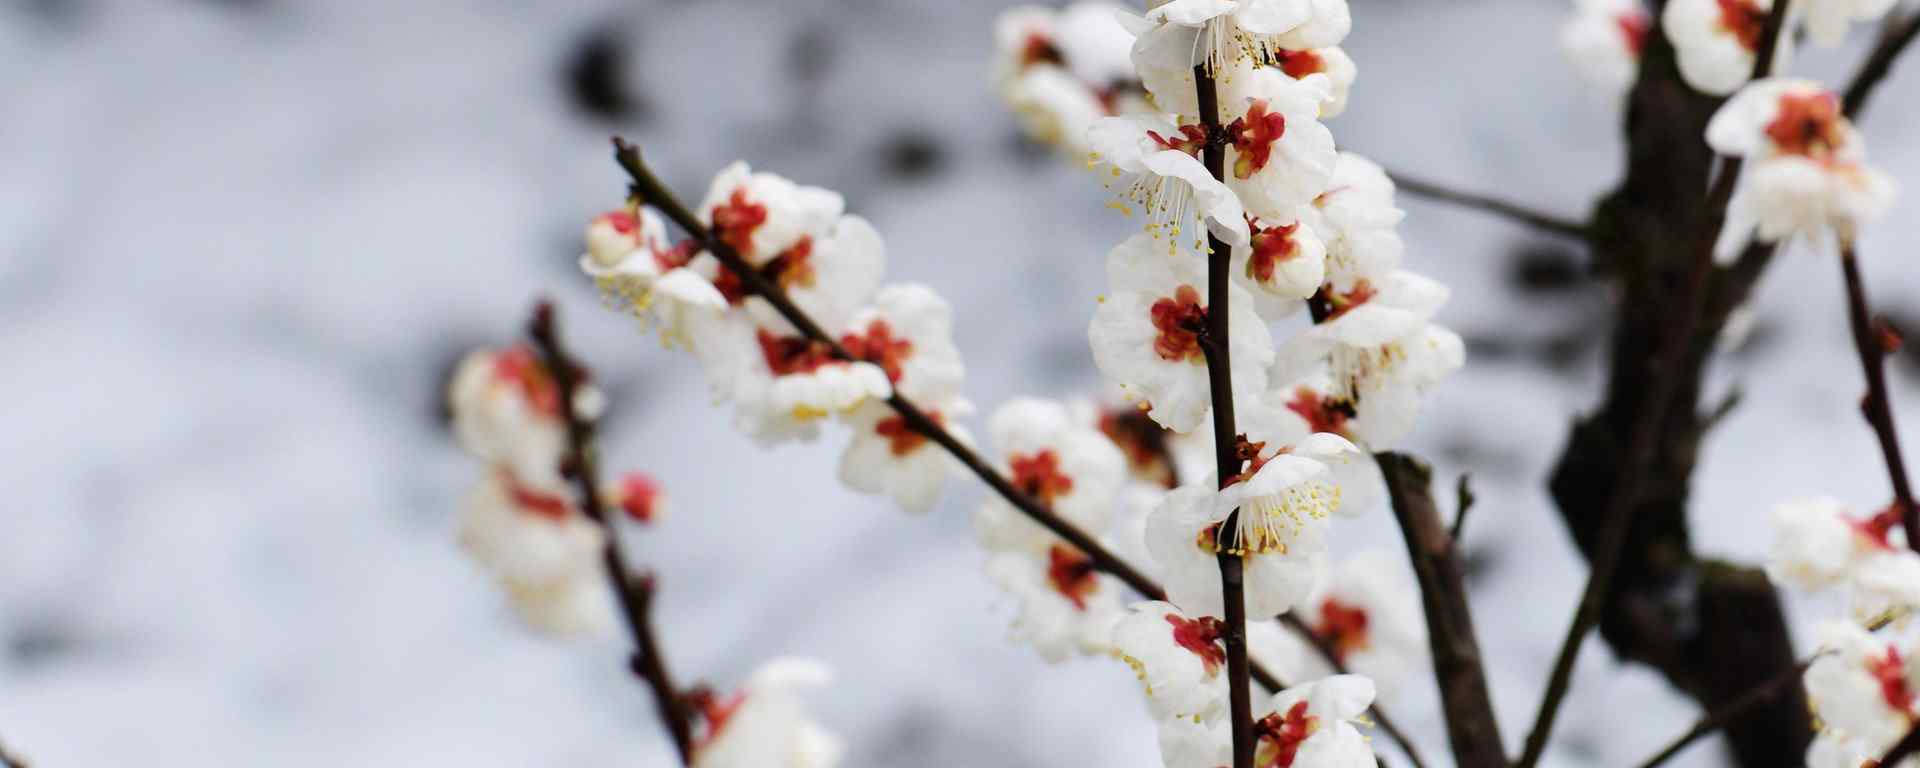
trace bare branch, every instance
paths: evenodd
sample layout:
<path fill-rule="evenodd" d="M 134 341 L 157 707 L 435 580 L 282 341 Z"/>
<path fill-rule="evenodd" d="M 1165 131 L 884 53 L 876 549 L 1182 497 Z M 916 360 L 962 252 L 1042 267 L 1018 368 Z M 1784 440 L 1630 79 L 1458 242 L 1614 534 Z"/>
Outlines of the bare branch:
<path fill-rule="evenodd" d="M 1885 358 L 1900 343 L 1898 335 L 1888 325 L 1874 323 L 1853 246 L 1849 243 L 1843 247 L 1840 257 L 1848 298 L 1849 318 L 1855 345 L 1869 390 L 1861 403 L 1861 412 L 1875 432 L 1892 486 L 1895 504 L 1907 536 L 1909 546 L 1920 553 L 1920 507 L 1915 501 L 1904 461 L 1892 412 L 1885 372 Z"/>
<path fill-rule="evenodd" d="M 602 528 L 606 535 L 601 554 L 605 570 L 637 649 L 630 661 L 631 670 L 646 683 L 654 698 L 658 713 L 670 734 L 683 765 L 693 765 L 691 718 L 686 703 L 673 683 L 651 622 L 651 603 L 655 588 L 652 575 L 635 577 L 625 561 L 615 528 L 601 499 L 594 423 L 579 412 L 579 391 L 587 371 L 568 354 L 559 334 L 556 312 L 550 302 L 542 301 L 536 308 L 527 331 L 546 362 L 560 393 L 568 443 L 561 470 L 575 484 L 584 513 Z"/>
<path fill-rule="evenodd" d="M 1843 98 L 1843 111 L 1848 118 L 1856 120 L 1864 109 L 1870 95 L 1880 82 L 1890 74 L 1893 63 L 1920 34 L 1920 7 L 1901 18 L 1891 11 L 1879 41 L 1846 89 Z"/>
<path fill-rule="evenodd" d="M 1477 498 L 1471 486 L 1471 474 L 1463 473 L 1458 479 L 1456 489 L 1456 514 L 1449 530 L 1450 538 L 1457 543 L 1462 536 L 1468 513 L 1475 503 Z"/>
<path fill-rule="evenodd" d="M 1468 607 L 1462 569 L 1454 538 L 1443 523 L 1431 494 L 1431 472 L 1425 464 L 1405 454 L 1383 453 L 1375 454 L 1420 587 L 1436 681 L 1440 690 L 1447 728 L 1457 763 L 1464 768 L 1499 768 L 1507 763 Z"/>
<path fill-rule="evenodd" d="M 1587 585 L 1555 662 L 1540 708 L 1517 765 L 1521 768 L 1533 768 L 1543 754 L 1560 707 L 1569 688 L 1575 660 L 1584 641 L 1598 621 L 1621 557 L 1641 491 L 1651 470 L 1660 427 L 1672 402 L 1680 368 L 1708 297 L 1708 281 L 1714 270 L 1713 247 L 1725 220 L 1725 212 L 1743 167 L 1740 158 L 1726 158 L 1709 194 L 1706 210 L 1695 236 L 1693 262 L 1680 296 L 1674 332 L 1661 342 L 1646 405 L 1631 428 L 1625 456 L 1628 465 L 1607 501 Z M 1755 57 L 1754 81 L 1768 76 L 1787 13 L 1783 4 L 1769 12 Z"/>
<path fill-rule="evenodd" d="M 1418 179 L 1399 173 L 1389 173 L 1397 188 L 1417 196 L 1495 215 L 1544 232 L 1583 241 L 1590 237 L 1591 229 L 1587 223 L 1572 220 L 1550 214 L 1533 211 L 1516 204 L 1479 194 L 1457 190 L 1443 185 Z"/>

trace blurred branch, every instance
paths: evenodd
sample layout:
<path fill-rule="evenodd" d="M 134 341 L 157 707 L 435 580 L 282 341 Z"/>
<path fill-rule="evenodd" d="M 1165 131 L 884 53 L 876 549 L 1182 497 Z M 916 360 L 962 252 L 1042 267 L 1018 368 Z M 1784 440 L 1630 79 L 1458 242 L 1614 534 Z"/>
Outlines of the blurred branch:
<path fill-rule="evenodd" d="M 1661 751 L 1641 764 L 1639 768 L 1656 768 L 1679 754 L 1692 744 L 1737 720 L 1759 706 L 1777 699 L 1793 684 L 1799 681 L 1814 659 L 1810 658 L 1797 664 L 1788 671 L 1704 714 L 1688 731 L 1677 738 Z"/>
<path fill-rule="evenodd" d="M 1150 600 L 1165 600 L 1165 589 L 1089 536 L 1015 488 L 1009 480 L 907 398 L 895 393 L 885 402 L 910 428 L 940 446 L 1015 508 L 1084 553 L 1099 570 L 1111 575 Z M 644 203 L 655 207 L 737 276 L 748 291 L 767 300 L 779 314 L 810 339 L 825 346 L 839 360 L 853 360 L 844 346 L 824 333 L 817 323 L 786 296 L 784 291 L 746 263 L 730 246 L 714 237 L 699 219 L 659 181 L 643 161 L 639 148 L 615 136 L 615 159 L 630 178 L 630 193 Z M 1276 692 L 1288 685 L 1256 662 L 1249 662 L 1250 676 Z M 1417 768 L 1426 768 L 1413 743 L 1398 731 L 1387 731 Z M 1387 722 L 1384 712 L 1376 706 L 1371 710 L 1378 721 Z"/>
<path fill-rule="evenodd" d="M 1869 390 L 1860 405 L 1863 415 L 1875 432 L 1891 482 L 1894 498 L 1910 547 L 1920 553 L 1920 505 L 1916 505 L 1893 418 L 1885 371 L 1885 358 L 1900 346 L 1900 338 L 1882 318 L 1877 324 L 1873 319 L 1853 246 L 1849 243 L 1843 246 L 1840 257 L 1848 298 L 1849 318 L 1855 345 Z"/>
<path fill-rule="evenodd" d="M 1878 766 L 1896 766 L 1906 758 L 1920 753 L 1920 725 L 1911 729 L 1903 738 L 1896 743 L 1873 765 Z"/>
<path fill-rule="evenodd" d="M 1422 462 L 1403 453 L 1379 453 L 1374 457 L 1380 466 L 1420 589 L 1437 684 L 1440 691 L 1449 739 L 1460 768 L 1500 768 L 1507 763 L 1471 619 L 1455 537 L 1443 523 L 1431 493 L 1431 470 Z"/>
<path fill-rule="evenodd" d="M 670 734 L 683 765 L 693 765 L 692 719 L 685 701 L 674 685 L 651 622 L 651 606 L 656 584 L 651 574 L 635 577 L 625 561 L 614 526 L 601 499 L 593 421 L 579 413 L 580 389 L 587 371 L 568 354 L 561 340 L 552 303 L 543 300 L 536 306 L 527 331 L 545 361 L 560 393 L 567 434 L 567 452 L 562 461 L 561 473 L 575 483 L 584 513 L 602 528 L 606 538 L 601 552 L 605 570 L 637 649 L 630 661 L 631 670 L 646 683 L 653 695 L 659 715 Z"/>
<path fill-rule="evenodd" d="M 1575 661 L 1588 634 L 1600 621 L 1602 608 L 1607 604 L 1614 576 L 1621 560 L 1641 491 L 1653 470 L 1656 448 L 1679 382 L 1681 369 L 1693 343 L 1694 332 L 1709 298 L 1708 282 L 1714 271 L 1714 246 L 1725 221 L 1725 212 L 1743 168 L 1739 158 L 1724 158 L 1692 242 L 1691 267 L 1676 299 L 1677 307 L 1670 334 L 1659 343 L 1645 402 L 1630 430 L 1624 458 L 1626 465 L 1607 501 L 1592 554 L 1590 575 L 1574 617 L 1557 657 L 1538 712 L 1517 765 L 1521 768 L 1533 768 L 1542 756 L 1570 684 Z M 1757 81 L 1768 76 L 1785 22 L 1786 8 L 1782 4 L 1768 13 L 1758 47 L 1752 79 Z"/>
<path fill-rule="evenodd" d="M 1531 210 L 1519 205 L 1476 193 L 1467 192 L 1397 173 L 1388 174 L 1398 188 L 1414 195 L 1496 215 L 1541 231 L 1583 241 L 1588 239 L 1591 230 L 1589 224 Z"/>
<path fill-rule="evenodd" d="M 4 742 L 0 742 L 0 768 L 30 768 L 28 762 L 13 752 L 8 749 Z"/>
<path fill-rule="evenodd" d="M 1897 9 L 1889 13 L 1878 42 L 1844 92 L 1843 111 L 1849 119 L 1857 120 L 1872 92 L 1881 81 L 1889 75 L 1894 62 L 1920 34 L 1920 8 L 1916 8 L 1901 17 Z"/>

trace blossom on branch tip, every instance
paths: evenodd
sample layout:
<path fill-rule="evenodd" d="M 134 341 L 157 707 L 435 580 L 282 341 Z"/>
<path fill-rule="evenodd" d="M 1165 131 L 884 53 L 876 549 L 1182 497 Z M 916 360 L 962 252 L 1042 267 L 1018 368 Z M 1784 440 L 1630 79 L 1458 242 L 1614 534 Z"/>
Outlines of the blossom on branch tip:
<path fill-rule="evenodd" d="M 1132 36 L 1117 20 L 1122 7 L 1105 3 L 1083 1 L 1058 10 L 1035 6 L 1018 6 L 1003 11 L 995 21 L 995 77 L 1002 94 L 1031 138 L 1079 153 L 1085 152 L 1086 129 L 1098 117 L 1149 111 L 1130 60 Z"/>
<path fill-rule="evenodd" d="M 1895 183 L 1884 173 L 1865 164 L 1865 142 L 1842 112 L 1839 97 L 1815 82 L 1788 78 L 1770 78 L 1749 85 L 1726 102 L 1708 122 L 1706 142 L 1719 154 L 1744 158 L 1746 164 L 1728 206 L 1726 219 L 1714 255 L 1723 262 L 1737 257 L 1751 241 L 1777 242 L 1796 234 L 1816 236 L 1831 228 L 1844 243 L 1852 240 L 1859 226 L 1884 214 L 1895 192 Z"/>
<path fill-rule="evenodd" d="M 1218 310 L 1207 305 L 1206 265 L 1199 259 L 1167 257 L 1148 236 L 1136 235 L 1116 247 L 1108 257 L 1108 275 L 1112 293 L 1102 300 L 1088 329 L 1094 360 L 1103 374 L 1123 387 L 1128 395 L 1151 403 L 1150 417 L 1170 429 L 1184 433 L 1199 427 L 1211 403 L 1209 373 L 1202 345 L 1224 341 L 1205 339 L 1207 313 Z M 1235 284 L 1228 284 L 1229 339 L 1225 340 L 1233 363 L 1232 377 L 1235 390 L 1258 391 L 1266 386 L 1266 367 L 1273 359 L 1272 338 L 1246 290 Z"/>
<path fill-rule="evenodd" d="M 1652 18 L 1640 0 L 1575 0 L 1575 13 L 1561 28 L 1560 43 L 1562 50 L 1583 79 L 1613 95 L 1625 94 L 1637 78 L 1640 58 L 1651 30 Z"/>
<path fill-rule="evenodd" d="M 840 740 L 811 719 L 799 695 L 802 691 L 821 688 L 832 682 L 832 671 L 822 663 L 805 659 L 782 658 L 769 661 L 753 673 L 741 690 L 724 697 L 704 692 L 693 698 L 703 726 L 697 735 L 692 765 L 696 768 L 831 768 L 839 763 L 845 750 Z"/>
<path fill-rule="evenodd" d="M 1192 73 L 1194 66 L 1203 65 L 1218 78 L 1228 82 L 1253 66 L 1283 66 L 1286 53 L 1337 46 L 1351 29 L 1351 15 L 1346 0 L 1176 0 L 1153 4 L 1144 17 L 1127 20 L 1136 35 L 1131 57 L 1158 108 L 1187 116 L 1197 116 L 1197 95 Z"/>

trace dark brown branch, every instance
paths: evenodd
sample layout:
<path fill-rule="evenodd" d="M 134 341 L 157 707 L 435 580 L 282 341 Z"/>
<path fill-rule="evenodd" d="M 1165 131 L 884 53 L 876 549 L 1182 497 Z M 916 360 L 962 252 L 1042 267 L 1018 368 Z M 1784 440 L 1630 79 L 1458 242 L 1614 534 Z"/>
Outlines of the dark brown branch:
<path fill-rule="evenodd" d="M 617 534 L 601 497 L 594 423 L 580 414 L 577 405 L 586 370 L 568 354 L 559 334 L 556 312 L 550 302 L 542 301 L 535 309 L 527 331 L 550 370 L 560 394 L 567 435 L 567 453 L 562 462 L 561 473 L 575 483 L 583 512 L 606 532 L 601 560 L 637 649 L 630 661 L 631 670 L 647 684 L 662 720 L 670 734 L 683 765 L 693 765 L 691 718 L 686 703 L 673 683 L 651 622 L 651 603 L 655 586 L 651 575 L 635 577 L 625 561 Z"/>
<path fill-rule="evenodd" d="M 1239 473 L 1242 461 L 1239 457 L 1231 381 L 1229 287 L 1231 249 L 1208 229 L 1208 300 L 1202 348 L 1208 370 L 1218 486 L 1225 489 Z M 1235 768 L 1253 768 L 1254 743 L 1246 636 L 1243 553 L 1246 542 L 1239 540 L 1237 509 L 1229 513 L 1216 535 L 1224 608 L 1222 640 L 1226 650 L 1229 691 L 1229 710 Z M 1224 130 L 1219 117 L 1216 83 L 1203 64 L 1193 67 L 1201 124 L 1209 138 L 1203 149 L 1203 164 L 1215 179 L 1224 180 Z"/>
<path fill-rule="evenodd" d="M 1570 686 L 1573 667 L 1584 640 L 1601 618 L 1641 494 L 1654 465 L 1655 450 L 1681 377 L 1677 375 L 1690 350 L 1691 341 L 1708 299 L 1708 282 L 1714 271 L 1714 245 L 1724 224 L 1726 208 L 1740 176 L 1742 164 L 1739 158 L 1726 158 L 1708 196 L 1705 211 L 1694 234 L 1692 264 L 1677 299 L 1677 313 L 1671 334 L 1660 344 L 1645 406 L 1632 426 L 1624 458 L 1627 466 L 1608 498 L 1592 560 L 1589 578 L 1556 660 L 1537 715 L 1517 765 L 1521 768 L 1533 768 L 1542 757 L 1561 704 Z M 1783 3 L 1768 14 L 1757 51 L 1753 81 L 1767 77 L 1784 24 L 1786 9 Z"/>
<path fill-rule="evenodd" d="M 1464 768 L 1499 768 L 1507 763 L 1489 692 L 1467 602 L 1463 573 L 1454 537 L 1442 520 L 1431 494 L 1431 472 L 1423 462 L 1401 453 L 1379 453 L 1374 457 L 1381 469 L 1420 589 L 1432 656 L 1449 736 L 1458 765 Z"/>
<path fill-rule="evenodd" d="M 1739 719 L 1762 704 L 1773 702 L 1792 689 L 1792 685 L 1798 681 L 1812 662 L 1812 658 L 1797 664 L 1787 672 L 1763 683 L 1749 691 L 1704 714 L 1688 731 L 1677 738 L 1661 751 L 1641 764 L 1639 768 L 1656 768 L 1685 750 L 1688 746 Z"/>
<path fill-rule="evenodd" d="M 1875 765 L 1880 766 L 1898 766 L 1900 761 L 1916 754 L 1920 754 L 1920 726 L 1916 726 L 1890 748 Z"/>
<path fill-rule="evenodd" d="M 1471 475 L 1463 473 L 1458 479 L 1456 489 L 1456 511 L 1454 519 L 1449 529 L 1449 536 L 1457 543 L 1463 534 L 1464 526 L 1469 512 L 1477 499 L 1471 485 Z"/>
<path fill-rule="evenodd" d="M 8 749 L 4 742 L 0 742 L 0 768 L 30 768 L 27 761 Z"/>
<path fill-rule="evenodd" d="M 1414 178 L 1398 173 L 1389 173 L 1397 188 L 1417 196 L 1493 214 L 1544 232 L 1583 241 L 1590 237 L 1591 229 L 1589 224 L 1531 210 L 1515 204 L 1484 195 L 1457 190 L 1443 185 Z"/>
<path fill-rule="evenodd" d="M 1902 18 L 1890 15 L 1877 44 L 1846 89 L 1843 98 L 1843 111 L 1848 118 L 1856 120 L 1865 107 L 1869 97 L 1878 84 L 1888 76 L 1895 61 L 1920 34 L 1920 9 L 1916 9 Z M 1898 14 L 1897 10 L 1889 13 Z"/>
<path fill-rule="evenodd" d="M 1099 570 L 1112 576 L 1150 600 L 1166 600 L 1166 593 L 1158 584 L 1085 533 L 1021 492 L 1002 474 L 909 399 L 896 394 L 886 401 L 911 429 L 940 446 L 1011 505 L 1088 556 Z M 767 300 L 773 308 L 811 340 L 825 345 L 837 359 L 853 360 L 845 348 L 823 332 L 809 316 L 790 301 L 783 291 L 754 270 L 729 246 L 713 237 L 707 228 L 646 166 L 637 147 L 615 136 L 615 159 L 629 177 L 631 194 L 660 211 L 725 266 L 739 275 L 748 291 Z M 1388 727 L 1387 713 L 1376 705 L 1371 711 L 1374 718 L 1408 757 L 1414 768 L 1427 768 L 1412 741 L 1396 728 Z M 1249 661 L 1250 676 L 1275 692 L 1288 686 L 1256 662 Z"/>
<path fill-rule="evenodd" d="M 1920 553 L 1920 506 L 1915 503 L 1892 412 L 1884 361 L 1898 341 L 1891 330 L 1874 322 L 1853 246 L 1844 244 L 1840 257 L 1848 297 L 1849 319 L 1856 348 L 1868 388 L 1867 394 L 1861 403 L 1862 414 L 1875 432 L 1890 479 L 1896 505 L 1911 548 Z"/>

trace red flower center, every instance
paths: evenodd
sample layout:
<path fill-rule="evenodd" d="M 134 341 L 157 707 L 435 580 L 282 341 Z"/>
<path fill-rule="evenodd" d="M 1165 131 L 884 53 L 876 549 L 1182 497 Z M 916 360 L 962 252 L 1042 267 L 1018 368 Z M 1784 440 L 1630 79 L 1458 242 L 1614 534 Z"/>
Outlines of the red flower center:
<path fill-rule="evenodd" d="M 496 380 L 518 388 L 524 398 L 541 414 L 557 417 L 560 413 L 560 394 L 556 383 L 548 370 L 532 349 L 523 345 L 515 345 L 497 353 L 493 360 L 493 375 Z"/>
<path fill-rule="evenodd" d="M 1299 247 L 1293 236 L 1299 226 L 1298 222 L 1278 227 L 1262 227 L 1251 217 L 1247 218 L 1252 233 L 1251 242 L 1251 255 L 1246 268 L 1246 276 L 1260 283 L 1270 282 L 1279 263 L 1289 260 L 1298 255 Z"/>
<path fill-rule="evenodd" d="M 1009 459 L 1013 485 L 1042 505 L 1050 508 L 1057 497 L 1073 491 L 1073 479 L 1060 471 L 1058 454 L 1049 449 L 1032 454 L 1013 454 Z"/>
<path fill-rule="evenodd" d="M 876 433 L 888 439 L 890 453 L 896 457 L 903 457 L 916 451 L 928 442 L 928 438 L 908 426 L 903 417 L 893 416 L 878 421 L 874 429 Z M 936 411 L 928 411 L 927 415 L 937 423 L 941 423 L 941 415 Z"/>
<path fill-rule="evenodd" d="M 913 353 L 913 343 L 908 339 L 895 337 L 889 324 L 884 319 L 874 319 L 868 326 L 864 335 L 850 333 L 842 336 L 841 343 L 854 358 L 873 363 L 883 369 L 891 382 L 898 383 L 903 375 L 903 364 Z"/>
<path fill-rule="evenodd" d="M 1615 22 L 1624 39 L 1629 50 L 1637 59 L 1644 50 L 1648 36 L 1651 30 L 1651 16 L 1644 11 L 1634 10 L 1615 15 Z"/>
<path fill-rule="evenodd" d="M 1322 57 L 1313 50 L 1281 50 L 1276 54 L 1277 64 L 1288 76 L 1297 80 L 1308 75 L 1325 71 L 1325 63 Z"/>
<path fill-rule="evenodd" d="M 1295 703 L 1284 713 L 1270 714 L 1255 724 L 1259 742 L 1257 746 L 1255 764 L 1261 768 L 1290 768 L 1294 763 L 1300 746 L 1318 730 L 1318 717 L 1307 714 L 1308 704 L 1304 699 Z"/>
<path fill-rule="evenodd" d="M 1030 32 L 1023 45 L 1018 60 L 1019 67 L 1023 69 L 1038 64 L 1064 65 L 1065 57 L 1051 39 L 1039 32 Z"/>
<path fill-rule="evenodd" d="M 1344 662 L 1351 653 L 1364 650 L 1370 646 L 1368 613 L 1364 608 L 1344 603 L 1332 598 L 1326 598 L 1320 606 L 1320 620 L 1314 628 L 1314 633 L 1333 646 L 1336 657 Z"/>
<path fill-rule="evenodd" d="M 835 360 L 828 345 L 796 336 L 777 336 L 765 329 L 757 329 L 756 337 L 769 370 L 776 376 L 809 373 Z"/>
<path fill-rule="evenodd" d="M 1256 100 L 1250 106 L 1246 115 L 1233 121 L 1228 130 L 1238 154 L 1234 168 L 1235 177 L 1244 180 L 1265 167 L 1271 159 L 1273 144 L 1284 136 L 1286 128 L 1286 120 L 1283 114 L 1268 111 L 1266 100 Z"/>
<path fill-rule="evenodd" d="M 602 214 L 601 219 L 607 223 L 617 232 L 624 235 L 632 235 L 637 226 L 636 217 L 626 210 L 616 210 Z"/>
<path fill-rule="evenodd" d="M 571 509 L 569 501 L 564 497 L 537 490 L 524 485 L 510 475 L 503 473 L 510 500 L 520 512 L 556 522 L 563 520 L 569 515 Z"/>
<path fill-rule="evenodd" d="M 1741 45 L 1751 51 L 1757 52 L 1768 12 L 1750 0 L 1716 0 L 1719 7 L 1719 24 L 1737 39 Z"/>
<path fill-rule="evenodd" d="M 797 287 L 811 287 L 815 284 L 816 272 L 811 260 L 813 245 L 812 236 L 803 236 L 800 240 L 771 260 L 761 269 L 764 275 L 779 286 L 782 291 L 790 293 Z"/>
<path fill-rule="evenodd" d="M 737 692 L 723 699 L 715 695 L 710 691 L 702 689 L 696 691 L 688 696 L 688 702 L 700 715 L 705 722 L 705 729 L 696 745 L 696 749 L 704 749 L 709 746 L 720 736 L 734 714 L 738 712 L 746 700 L 746 692 Z"/>
<path fill-rule="evenodd" d="M 1098 588 L 1097 575 L 1091 558 L 1063 544 L 1055 544 L 1049 551 L 1048 579 L 1054 589 L 1072 603 L 1076 609 L 1084 611 L 1088 599 Z"/>
<path fill-rule="evenodd" d="M 1845 140 L 1838 101 L 1832 93 L 1818 92 L 1802 94 L 1791 93 L 1780 96 L 1777 117 L 1766 126 L 1766 134 L 1782 153 L 1799 155 L 1817 159 L 1827 159 Z"/>
<path fill-rule="evenodd" d="M 1287 402 L 1286 407 L 1304 419 L 1312 432 L 1322 432 L 1345 435 L 1348 420 L 1353 414 L 1352 405 L 1325 397 L 1311 388 L 1303 386 L 1296 388 L 1293 398 Z"/>
<path fill-rule="evenodd" d="M 1199 292 L 1190 285 L 1180 285 L 1172 297 L 1158 299 L 1150 308 L 1150 316 L 1153 325 L 1159 332 L 1154 341 L 1154 350 L 1164 360 L 1171 362 L 1203 362 L 1204 356 L 1199 344 L 1198 334 L 1206 325 L 1206 309 L 1201 306 Z"/>
<path fill-rule="evenodd" d="M 1225 648 L 1219 643 L 1224 626 L 1220 620 L 1210 617 L 1202 617 L 1195 619 L 1185 619 L 1176 614 L 1169 613 L 1164 618 L 1173 627 L 1172 636 L 1176 644 L 1201 658 L 1207 675 L 1212 676 L 1217 674 L 1219 667 L 1226 661 Z"/>
<path fill-rule="evenodd" d="M 697 242 L 691 239 L 687 239 L 667 249 L 655 249 L 653 255 L 657 267 L 663 272 L 682 267 L 689 263 L 697 252 Z"/>
<path fill-rule="evenodd" d="M 727 201 L 713 209 L 711 216 L 714 235 L 722 242 L 730 246 L 744 258 L 750 258 L 753 254 L 752 236 L 755 230 L 767 220 L 768 214 L 766 206 L 748 199 L 745 187 L 734 189 Z"/>
<path fill-rule="evenodd" d="M 1908 684 L 1901 654 L 1896 647 L 1888 646 L 1885 656 L 1876 658 L 1870 657 L 1867 661 L 1869 671 L 1880 685 L 1883 698 L 1889 707 L 1900 712 L 1910 714 L 1915 701 L 1915 695 Z"/>
<path fill-rule="evenodd" d="M 1892 529 L 1901 525 L 1901 514 L 1897 502 L 1873 517 L 1862 520 L 1848 519 L 1849 524 L 1859 536 L 1865 539 L 1874 547 L 1881 550 L 1890 551 L 1894 548 L 1889 538 Z"/>
<path fill-rule="evenodd" d="M 1327 291 L 1330 308 L 1327 320 L 1335 319 L 1374 298 L 1378 292 L 1366 278 L 1361 278 L 1345 293 Z"/>
<path fill-rule="evenodd" d="M 1179 126 L 1177 135 L 1171 138 L 1165 137 L 1155 131 L 1148 131 L 1148 136 L 1161 147 L 1165 149 L 1180 151 L 1190 155 L 1197 155 L 1207 143 L 1205 126 L 1193 124 Z"/>
<path fill-rule="evenodd" d="M 661 490 L 657 482 L 650 476 L 642 472 L 630 472 L 620 480 L 620 507 L 632 520 L 644 524 L 651 523 L 656 518 L 661 497 Z"/>

